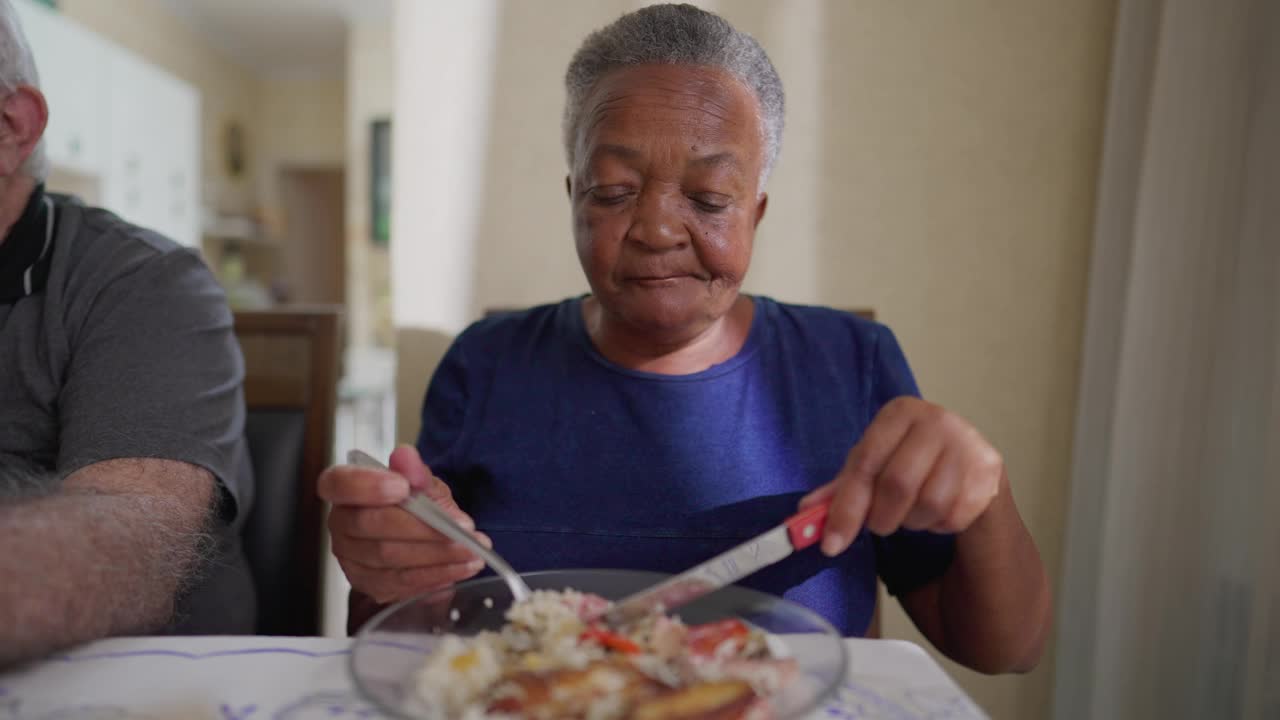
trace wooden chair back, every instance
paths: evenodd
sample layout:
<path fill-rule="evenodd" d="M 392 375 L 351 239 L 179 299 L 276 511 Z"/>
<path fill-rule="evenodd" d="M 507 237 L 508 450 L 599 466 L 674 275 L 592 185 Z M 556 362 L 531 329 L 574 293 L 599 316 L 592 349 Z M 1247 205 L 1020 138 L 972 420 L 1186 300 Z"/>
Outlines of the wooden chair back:
<path fill-rule="evenodd" d="M 323 525 L 324 507 L 316 492 L 317 477 L 332 461 L 339 362 L 339 308 L 328 306 L 235 312 L 235 330 L 245 359 L 246 436 L 255 475 L 255 499 L 241 537 L 258 593 L 258 633 L 274 635 L 319 635 L 321 622 Z"/>

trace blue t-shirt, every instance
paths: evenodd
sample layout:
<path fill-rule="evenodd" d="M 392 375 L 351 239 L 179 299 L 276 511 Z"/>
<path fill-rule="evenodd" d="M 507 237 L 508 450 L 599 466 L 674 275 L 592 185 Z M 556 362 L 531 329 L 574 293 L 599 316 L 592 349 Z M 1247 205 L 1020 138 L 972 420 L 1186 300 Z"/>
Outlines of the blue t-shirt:
<path fill-rule="evenodd" d="M 519 572 L 559 568 L 627 568 L 676 573 L 775 526 L 795 512 L 799 497 L 834 478 L 849 452 L 880 407 L 896 396 L 919 393 L 898 343 L 886 327 L 833 309 L 788 305 L 757 296 L 753 324 L 743 348 L 731 359 L 696 374 L 671 376 L 625 369 L 604 358 L 592 345 L 582 319 L 581 298 L 488 318 L 471 326 L 458 337 L 438 367 L 426 395 L 419 449 L 432 470 L 450 485 L 458 503 L 493 540 L 497 549 Z M 953 537 L 903 531 L 882 539 L 863 531 L 846 553 L 832 560 L 813 547 L 743 580 L 741 584 L 783 596 L 820 612 L 847 636 L 864 634 L 874 609 L 877 573 L 894 594 L 912 590 L 942 575 L 953 555 Z"/>

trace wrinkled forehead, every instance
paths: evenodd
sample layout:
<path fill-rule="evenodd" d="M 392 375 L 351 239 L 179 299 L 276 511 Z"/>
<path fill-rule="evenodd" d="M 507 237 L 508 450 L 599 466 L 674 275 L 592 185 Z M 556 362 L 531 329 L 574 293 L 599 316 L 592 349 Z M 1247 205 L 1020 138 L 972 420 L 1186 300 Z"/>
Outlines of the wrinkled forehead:
<path fill-rule="evenodd" d="M 587 95 L 576 141 L 576 156 L 588 161 L 598 149 L 610 147 L 645 147 L 655 144 L 686 145 L 694 152 L 713 148 L 738 154 L 744 164 L 758 165 L 763 153 L 763 139 L 760 108 L 753 92 L 733 75 L 715 68 L 678 65 L 641 65 L 617 70 L 604 76 Z"/>

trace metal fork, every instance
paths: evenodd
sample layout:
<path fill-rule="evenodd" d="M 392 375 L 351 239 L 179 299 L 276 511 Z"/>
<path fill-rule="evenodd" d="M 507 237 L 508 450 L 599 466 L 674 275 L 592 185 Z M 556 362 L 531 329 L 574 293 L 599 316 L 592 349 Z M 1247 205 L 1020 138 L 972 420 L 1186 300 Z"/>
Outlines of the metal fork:
<path fill-rule="evenodd" d="M 484 546 L 469 532 L 460 526 L 429 498 L 420 493 L 413 493 L 399 505 L 426 524 L 452 540 L 465 546 L 479 557 L 505 581 L 512 594 L 514 602 L 519 602 L 528 598 L 532 592 L 529 586 L 511 566 L 497 554 Z M 348 465 L 385 470 L 389 469 L 386 465 L 367 453 L 357 449 L 348 452 Z"/>

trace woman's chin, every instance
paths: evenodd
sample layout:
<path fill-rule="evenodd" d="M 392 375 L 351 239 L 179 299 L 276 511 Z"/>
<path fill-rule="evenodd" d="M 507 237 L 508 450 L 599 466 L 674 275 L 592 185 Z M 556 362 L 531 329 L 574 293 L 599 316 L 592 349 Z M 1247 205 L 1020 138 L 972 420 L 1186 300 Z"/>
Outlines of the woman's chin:
<path fill-rule="evenodd" d="M 722 316 L 733 306 L 734 297 L 725 297 L 714 285 L 692 277 L 683 277 L 648 281 L 624 282 L 595 295 L 605 314 L 631 329 L 651 336 L 654 341 L 663 344 L 696 336 Z"/>
<path fill-rule="evenodd" d="M 695 335 L 700 332 L 718 317 L 711 308 L 687 303 L 667 302 L 656 302 L 651 298 L 648 302 L 629 302 L 622 305 L 618 314 L 627 325 L 653 336 L 655 340 L 663 341 Z"/>

